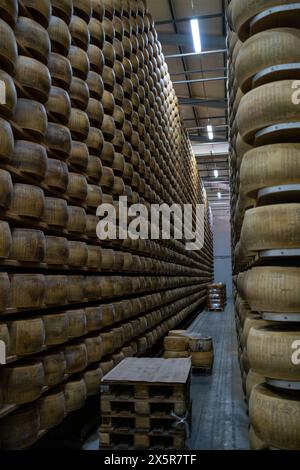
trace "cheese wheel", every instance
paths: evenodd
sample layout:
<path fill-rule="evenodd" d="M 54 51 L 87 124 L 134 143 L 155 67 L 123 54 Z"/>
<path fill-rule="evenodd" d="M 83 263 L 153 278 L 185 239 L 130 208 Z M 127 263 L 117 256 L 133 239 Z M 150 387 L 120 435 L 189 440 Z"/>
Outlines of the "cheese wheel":
<path fill-rule="evenodd" d="M 101 337 L 99 335 L 95 336 L 89 337 L 84 340 L 86 346 L 87 352 L 87 359 L 89 363 L 92 363 L 100 361 L 103 355 L 102 341 Z"/>
<path fill-rule="evenodd" d="M 51 387 L 62 382 L 64 378 L 65 374 L 66 364 L 64 353 L 63 351 L 59 351 L 51 352 L 50 351 L 45 355 L 40 358 L 44 368 L 45 385 Z"/>
<path fill-rule="evenodd" d="M 90 71 L 92 71 L 97 74 L 102 75 L 103 70 L 104 66 L 104 56 L 102 50 L 94 44 L 90 44 L 88 47 L 87 54 L 90 66 Z M 103 85 L 103 81 L 101 76 L 102 83 Z"/>
<path fill-rule="evenodd" d="M 18 320 L 10 322 L 8 325 L 10 337 L 10 352 L 12 355 L 23 356 L 41 351 L 45 343 L 45 331 L 43 322 L 41 318 L 31 319 L 30 318 L 25 320 Z"/>
<path fill-rule="evenodd" d="M 256 34 L 243 43 L 238 54 L 235 65 L 235 73 L 236 79 L 243 91 L 245 92 L 252 88 L 251 79 L 258 73 L 272 66 L 284 65 L 292 63 L 299 62 L 299 49 L 300 37 L 299 30 L 292 28 L 277 28 L 275 29 L 269 29 Z M 289 78 L 288 72 L 286 72 L 286 77 L 282 76 L 282 78 Z M 255 61 L 250 60 L 255 53 Z M 260 84 L 264 83 L 262 80 L 268 80 L 262 78 Z M 271 77 L 268 81 L 273 81 Z"/>
<path fill-rule="evenodd" d="M 248 251 L 256 251 L 272 249 L 289 248 L 298 248 L 300 245 L 300 234 L 297 229 L 300 219 L 300 205 L 295 203 L 288 204 L 280 204 L 258 207 L 246 211 L 241 234 L 241 242 Z"/>
<path fill-rule="evenodd" d="M 77 343 L 79 344 L 68 345 L 65 347 L 66 369 L 66 373 L 72 374 L 84 370 L 87 366 L 87 352 L 86 347 L 84 343 Z"/>
<path fill-rule="evenodd" d="M 253 450 L 269 450 L 269 446 L 258 437 L 255 432 L 252 426 L 250 426 L 249 435 L 250 449 Z"/>
<path fill-rule="evenodd" d="M 98 365 L 84 372 L 83 377 L 86 386 L 87 392 L 87 396 L 95 395 L 100 393 L 101 380 L 103 376 L 103 375 L 102 371 Z"/>
<path fill-rule="evenodd" d="M 51 48 L 52 52 L 55 52 L 67 56 L 69 52 L 71 45 L 71 35 L 68 28 L 67 24 L 60 18 L 56 16 L 52 15 L 50 21 L 48 28 L 48 32 L 51 43 Z"/>
<path fill-rule="evenodd" d="M 82 336 L 87 333 L 86 332 L 86 321 L 85 310 L 83 309 L 80 309 L 76 310 L 68 310 L 66 313 L 68 319 L 68 323 L 67 334 L 68 338 L 74 338 Z"/>
<path fill-rule="evenodd" d="M 68 247 L 69 253 L 68 262 L 69 266 L 82 268 L 86 266 L 87 265 L 88 257 L 88 248 L 85 242 L 68 241 Z"/>
<path fill-rule="evenodd" d="M 100 336 L 102 341 L 103 355 L 105 356 L 108 354 L 114 353 L 113 352 L 115 348 L 114 339 L 114 334 L 111 330 L 111 332 L 100 333 L 102 334 Z"/>
<path fill-rule="evenodd" d="M 82 235 L 83 234 L 85 233 L 86 227 L 86 222 L 87 218 L 85 210 L 81 207 L 73 206 L 68 205 L 68 219 L 67 230 L 70 232 L 78 233 Z"/>
<path fill-rule="evenodd" d="M 52 86 L 49 93 L 48 100 L 45 106 L 48 116 L 48 120 L 54 122 L 59 123 L 63 125 L 68 125 L 69 120 L 71 111 L 71 103 L 70 96 L 67 91 L 62 88 L 56 87 L 57 86 Z"/>
<path fill-rule="evenodd" d="M 48 156 L 53 156 L 52 157 L 65 160 L 69 158 L 72 148 L 72 140 L 70 130 L 65 125 L 49 122 L 48 123 L 47 130 L 45 138 L 45 144 L 47 148 Z M 55 183 L 60 191 L 61 189 L 60 185 L 59 187 L 60 179 Z M 51 161 L 51 167 L 48 161 L 48 167 L 52 168 L 54 164 Z M 64 164 L 61 162 L 57 162 L 57 167 L 61 163 L 62 166 Z M 67 112 L 68 107 L 67 106 L 66 111 Z M 62 188 L 65 189 L 65 186 Z"/>
<path fill-rule="evenodd" d="M 192 361 L 192 365 L 198 367 L 204 367 L 206 366 L 211 367 L 213 363 L 214 354 L 213 351 L 208 351 L 206 352 L 191 352 Z"/>
<path fill-rule="evenodd" d="M 257 385 L 253 390 L 250 398 L 249 407 L 249 414 L 252 426 L 258 438 L 267 444 L 270 448 L 277 448 L 285 450 L 295 450 L 299 448 L 300 444 L 300 424 L 299 413 L 300 402 L 297 396 L 281 392 L 279 393 L 270 389 L 263 385 Z"/>
<path fill-rule="evenodd" d="M 164 347 L 166 351 L 179 351 L 179 352 L 188 350 L 189 341 L 188 337 L 174 336 L 167 337 L 164 338 Z"/>
<path fill-rule="evenodd" d="M 113 369 L 114 365 L 113 361 L 111 360 L 107 360 L 105 361 L 101 361 L 100 363 L 100 367 L 102 371 L 104 379 L 106 377 L 104 376 Z"/>
<path fill-rule="evenodd" d="M 67 226 L 68 218 L 68 206 L 65 200 L 59 198 L 45 197 L 45 208 L 44 212 L 43 221 L 49 225 L 49 226 L 54 227 L 64 228 Z"/>
<path fill-rule="evenodd" d="M 11 202 L 9 207 L 9 211 L 12 215 L 16 216 L 29 217 L 35 219 L 40 219 L 43 217 L 45 200 L 44 193 L 42 189 L 36 186 L 29 185 L 16 183 L 13 188 Z"/>
<path fill-rule="evenodd" d="M 259 329 L 265 327 L 263 326 L 267 326 L 270 322 L 264 320 L 258 315 L 251 315 L 246 318 L 243 326 L 241 338 L 241 344 L 243 348 L 247 347 L 248 356 L 249 354 L 247 343 L 248 339 L 251 328 Z"/>
<path fill-rule="evenodd" d="M 67 413 L 74 411 L 83 407 L 87 397 L 87 391 L 85 383 L 83 379 L 74 379 L 67 382 L 64 386 L 64 392 L 66 404 L 66 409 Z"/>
<path fill-rule="evenodd" d="M 14 81 L 11 76 L 1 69 L 0 71 L 1 94 L 5 94 L 5 99 L 2 98 L 0 105 L 0 114 L 7 119 L 11 119 L 14 114 L 15 109 L 17 102 L 17 93 Z"/>
<path fill-rule="evenodd" d="M 15 134 L 18 139 L 22 139 L 24 137 L 28 137 L 23 140 L 31 140 L 35 142 L 40 143 L 46 135 L 48 122 L 47 117 L 46 110 L 42 104 L 32 100 L 27 99 L 19 98 L 16 105 L 14 115 L 12 120 L 17 128 L 15 128 Z"/>
<path fill-rule="evenodd" d="M 80 78 L 84 80 L 87 78 L 90 67 L 90 62 L 89 57 L 87 53 L 81 49 L 75 46 L 71 46 L 69 50 L 68 58 L 71 64 L 73 72 L 73 75 Z"/>
<path fill-rule="evenodd" d="M 242 137 L 247 143 L 252 144 L 255 139 L 255 133 L 260 130 L 269 126 L 281 123 L 291 123 L 299 121 L 300 114 L 299 107 L 294 104 L 292 98 L 293 84 L 293 80 L 283 80 L 263 85 L 249 92 L 242 98 L 237 115 L 238 128 Z"/>
<path fill-rule="evenodd" d="M 65 305 L 67 302 L 67 297 L 68 293 L 67 286 L 68 281 L 67 277 L 63 275 L 59 276 L 49 276 L 45 275 L 45 297 L 44 301 L 46 306 L 52 306 Z"/>
<path fill-rule="evenodd" d="M 50 429 L 59 424 L 64 418 L 66 414 L 66 409 L 65 396 L 62 390 L 47 393 L 46 395 L 39 399 L 38 404 L 40 416 L 40 429 L 43 430 Z"/>
<path fill-rule="evenodd" d="M 299 163 L 300 145 L 295 143 L 283 143 L 281 144 L 267 145 L 251 150 L 244 155 L 240 171 L 240 189 L 242 194 L 246 196 L 251 195 L 255 196 L 258 190 L 269 187 L 287 184 L 298 184 L 300 180 L 300 167 Z"/>
<path fill-rule="evenodd" d="M 84 284 L 84 277 L 82 276 L 68 276 L 68 287 L 67 285 L 68 293 L 68 302 L 71 303 L 80 303 L 85 301 Z"/>
<path fill-rule="evenodd" d="M 246 382 L 246 392 L 247 400 L 249 401 L 251 395 L 252 389 L 256 386 L 254 385 L 263 384 L 265 381 L 265 377 L 264 377 L 252 369 L 250 369 L 247 375 Z"/>
<path fill-rule="evenodd" d="M 18 15 L 18 1 L 16 0 L 12 0 L 8 2 L 7 0 L 2 0 L 0 3 L 0 17 L 12 27 L 14 27 L 16 23 Z"/>
<path fill-rule="evenodd" d="M 84 141 L 87 139 L 89 132 L 90 124 L 88 116 L 84 111 L 74 108 L 72 108 L 69 120 L 69 126 L 72 136 L 74 140 Z"/>
<path fill-rule="evenodd" d="M 7 162 L 12 160 L 12 158 L 14 147 L 14 138 L 10 124 L 10 123 L 1 118 L 0 119 L 0 158 L 2 162 Z M 1 35 L 1 30 L 0 33 Z"/>
<path fill-rule="evenodd" d="M 89 23 L 89 21 L 92 15 L 92 4 L 91 0 L 73 0 L 74 15 L 75 14 L 76 14 L 82 18 L 86 23 Z"/>
<path fill-rule="evenodd" d="M 48 33 L 46 29 L 41 26 L 38 22 L 31 19 L 23 16 L 19 16 L 14 30 L 18 46 L 19 51 L 19 55 L 28 56 L 34 58 L 39 61 L 47 65 L 48 58 L 50 53 L 50 41 Z"/>
<path fill-rule="evenodd" d="M 289 380 L 296 381 L 300 380 L 300 376 L 298 364 L 298 358 L 299 354 L 295 345 L 300 341 L 300 334 L 299 329 L 292 327 L 286 328 L 283 326 L 266 326 L 262 328 L 253 327 L 250 331 L 248 339 L 247 348 L 250 364 L 252 369 L 263 376 L 269 378 L 281 380 Z"/>
<path fill-rule="evenodd" d="M 97 19 L 97 18 L 92 17 L 89 22 L 88 27 L 90 35 L 90 42 L 95 45 L 102 49 L 103 47 L 105 36 L 104 30 L 102 22 Z"/>
<path fill-rule="evenodd" d="M 69 24 L 73 11 L 73 4 L 72 0 L 51 0 L 52 10 L 52 14 L 59 17 L 67 23 L 65 24 Z"/>
<path fill-rule="evenodd" d="M 79 16 L 73 15 L 70 22 L 69 26 L 69 30 L 72 38 L 72 44 L 81 48 L 86 51 L 87 50 L 90 39 L 90 34 L 88 26 L 86 22 L 81 18 Z"/>
<path fill-rule="evenodd" d="M 29 363 L 11 365 L 1 369 L 0 379 L 3 395 L 4 403 L 19 405 L 33 401 L 40 397 L 44 383 L 44 372 L 42 363 L 39 361 L 27 362 Z"/>
<path fill-rule="evenodd" d="M 41 180 L 45 178 L 47 167 L 47 153 L 45 148 L 41 145 L 35 143 L 22 140 L 15 141 L 14 152 L 12 156 L 12 165 L 20 171 L 26 175 L 33 177 L 33 175 L 36 179 Z"/>
<path fill-rule="evenodd" d="M 3 419 L 2 418 L 0 423 L 1 443 L 1 449 L 12 450 L 17 450 L 24 449 L 32 445 L 37 440 L 40 427 L 40 418 L 38 408 L 35 404 L 27 405 L 20 408 Z"/>
<path fill-rule="evenodd" d="M 47 346 L 51 346 L 64 343 L 68 340 L 68 316 L 64 313 L 59 314 L 51 314 L 43 316 L 43 321 L 45 329 L 45 343 Z"/>
<path fill-rule="evenodd" d="M 212 337 L 206 337 L 200 334 L 196 334 L 190 333 L 188 331 L 189 350 L 195 352 L 207 352 L 212 350 L 213 348 L 213 342 Z"/>
<path fill-rule="evenodd" d="M 72 68 L 70 62 L 67 58 L 60 54 L 54 53 L 56 52 L 51 52 L 49 56 L 48 64 L 48 68 L 51 76 L 52 81 L 52 85 L 62 88 L 68 91 L 70 87 L 72 79 Z"/>
<path fill-rule="evenodd" d="M 273 312 L 284 313 L 291 312 L 299 313 L 300 303 L 299 293 L 300 272 L 299 268 L 293 267 L 286 267 L 266 266 L 264 267 L 256 267 L 251 269 L 248 274 L 245 289 L 248 302 L 250 306 L 251 310 L 259 312 Z"/>
<path fill-rule="evenodd" d="M 169 351 L 169 350 L 164 352 L 164 358 L 166 359 L 170 359 L 185 358 L 189 357 L 189 352 L 187 351 Z M 152 345 L 152 338 L 149 338 L 149 335 L 146 334 L 147 346 L 147 348 L 150 348 Z"/>
<path fill-rule="evenodd" d="M 67 239 L 62 237 L 50 236 L 46 236 L 46 250 L 44 258 L 44 262 L 50 265 L 64 265 L 68 264 L 69 254 L 69 245 Z"/>
<path fill-rule="evenodd" d="M 68 182 L 68 168 L 65 162 L 62 162 L 56 159 L 48 158 L 47 166 L 47 170 L 44 182 L 48 186 L 57 190 L 61 192 L 65 192 L 67 188 Z"/>
<path fill-rule="evenodd" d="M 9 303 L 10 307 L 17 309 L 26 308 L 41 308 L 44 302 L 45 290 L 45 280 L 43 275 L 39 274 L 14 274 L 10 276 L 10 282 L 11 286 L 10 291 L 10 298 Z M 22 292 L 22 296 L 20 296 L 20 292 Z"/>
<path fill-rule="evenodd" d="M 40 62 L 32 58 L 19 55 L 15 67 L 14 79 L 18 94 L 19 97 L 31 98 L 44 103 L 47 101 L 51 85 L 51 77 L 48 68 Z"/>

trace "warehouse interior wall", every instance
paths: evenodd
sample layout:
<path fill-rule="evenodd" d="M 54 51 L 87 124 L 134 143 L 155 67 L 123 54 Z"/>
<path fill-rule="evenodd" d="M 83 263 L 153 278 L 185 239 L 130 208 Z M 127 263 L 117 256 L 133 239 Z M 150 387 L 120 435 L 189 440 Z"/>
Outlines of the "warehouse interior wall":
<path fill-rule="evenodd" d="M 218 282 L 226 283 L 227 289 L 227 296 L 232 298 L 232 269 L 231 246 L 231 236 L 230 215 L 225 213 L 221 214 L 223 215 L 214 214 L 213 219 L 214 252 L 214 267 L 215 281 Z"/>

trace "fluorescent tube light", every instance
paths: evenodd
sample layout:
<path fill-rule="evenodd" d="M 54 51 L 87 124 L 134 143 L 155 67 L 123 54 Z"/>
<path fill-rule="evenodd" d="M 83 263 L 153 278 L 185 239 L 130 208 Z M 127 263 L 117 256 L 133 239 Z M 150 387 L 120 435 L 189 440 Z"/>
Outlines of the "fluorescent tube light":
<path fill-rule="evenodd" d="M 199 23 L 198 19 L 193 19 L 190 21 L 191 25 L 192 35 L 193 37 L 194 49 L 196 53 L 201 53 L 202 51 L 201 38 L 200 36 Z"/>

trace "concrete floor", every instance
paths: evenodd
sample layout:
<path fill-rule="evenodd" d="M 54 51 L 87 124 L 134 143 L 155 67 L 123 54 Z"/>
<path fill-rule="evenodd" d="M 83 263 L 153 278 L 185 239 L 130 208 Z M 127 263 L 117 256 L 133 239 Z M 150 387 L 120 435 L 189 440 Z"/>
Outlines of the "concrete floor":
<path fill-rule="evenodd" d="M 232 302 L 229 301 L 224 312 L 202 312 L 195 320 L 189 328 L 189 330 L 212 336 L 214 341 L 215 358 L 212 376 L 193 376 L 192 381 L 191 393 L 193 404 L 192 430 L 189 444 L 189 448 L 195 450 L 227 450 L 248 449 L 248 422 L 237 357 L 237 345 L 234 321 L 234 312 Z M 98 435 L 94 434 L 88 439 L 83 447 L 84 450 L 98 450 Z"/>

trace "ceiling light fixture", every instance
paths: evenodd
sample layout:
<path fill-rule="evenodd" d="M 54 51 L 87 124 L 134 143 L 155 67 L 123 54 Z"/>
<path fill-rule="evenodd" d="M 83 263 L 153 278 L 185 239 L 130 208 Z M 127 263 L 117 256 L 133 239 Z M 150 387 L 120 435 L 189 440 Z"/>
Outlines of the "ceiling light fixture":
<path fill-rule="evenodd" d="M 207 125 L 207 129 L 209 140 L 213 140 L 214 136 L 212 127 L 211 125 Z"/>
<path fill-rule="evenodd" d="M 216 168 L 214 171 L 214 177 L 217 178 L 218 178 L 219 174 L 218 170 Z"/>
<path fill-rule="evenodd" d="M 218 195 L 218 199 L 222 199 L 220 198 L 222 197 L 220 192 L 218 192 L 217 195 Z"/>
<path fill-rule="evenodd" d="M 201 39 L 200 34 L 199 23 L 198 19 L 193 19 L 190 21 L 191 25 L 192 35 L 193 37 L 194 49 L 196 53 L 201 53 L 202 51 Z"/>

